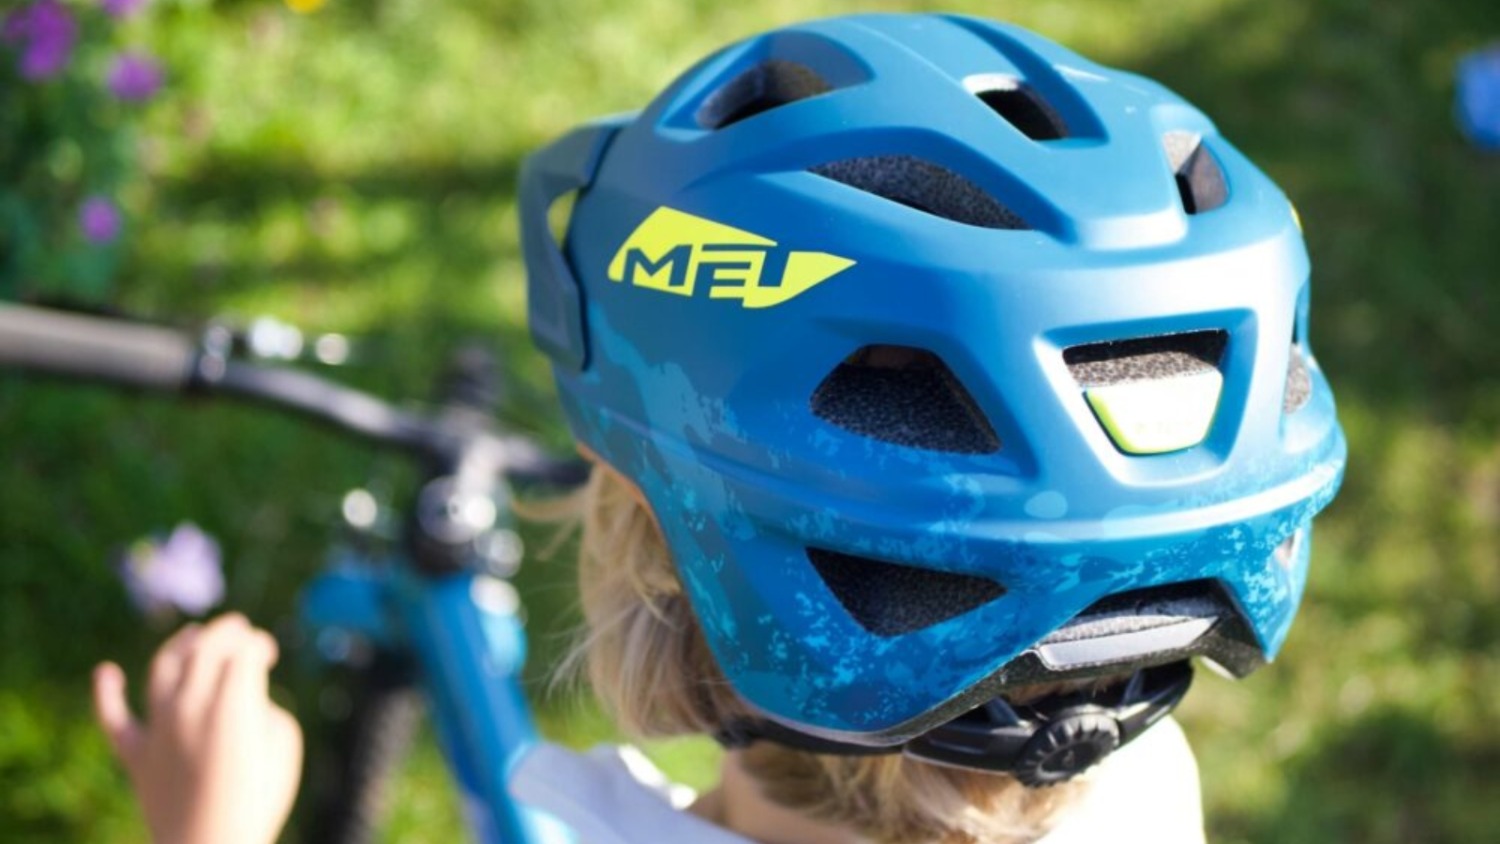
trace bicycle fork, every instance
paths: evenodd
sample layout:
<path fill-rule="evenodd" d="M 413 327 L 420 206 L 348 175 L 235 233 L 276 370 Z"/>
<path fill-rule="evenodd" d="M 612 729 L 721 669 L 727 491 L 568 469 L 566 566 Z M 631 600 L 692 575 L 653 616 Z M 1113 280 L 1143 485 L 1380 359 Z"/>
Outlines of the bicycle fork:
<path fill-rule="evenodd" d="M 462 796 L 464 811 L 475 841 L 485 844 L 573 844 L 575 838 L 566 826 L 545 814 L 520 805 L 510 796 L 506 785 L 516 763 L 538 739 L 519 679 L 525 656 L 525 637 L 518 614 L 520 602 L 510 583 L 489 575 L 466 571 L 443 574 L 422 573 L 402 565 L 340 566 L 317 577 L 303 594 L 302 617 L 315 636 L 357 636 L 382 651 L 409 656 L 428 702 L 443 751 Z"/>

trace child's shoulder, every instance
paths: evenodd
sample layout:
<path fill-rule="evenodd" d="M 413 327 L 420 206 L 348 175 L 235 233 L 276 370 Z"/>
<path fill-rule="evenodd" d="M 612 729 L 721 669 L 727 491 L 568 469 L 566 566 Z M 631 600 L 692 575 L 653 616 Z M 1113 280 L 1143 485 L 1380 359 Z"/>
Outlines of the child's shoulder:
<path fill-rule="evenodd" d="M 544 742 L 531 749 L 510 775 L 510 792 L 521 801 L 546 812 L 571 827 L 584 844 L 664 844 L 682 842 L 697 844 L 748 844 L 752 843 L 686 811 L 697 795 L 691 788 L 670 782 L 639 750 L 630 746 L 599 745 L 584 753 Z"/>
<path fill-rule="evenodd" d="M 1179 723 L 1167 717 L 1113 755 L 1086 776 L 1091 787 L 1077 805 L 1065 811 L 1061 824 L 1038 844 L 1070 844 L 1108 840 L 1155 842 L 1162 844 L 1201 844 L 1204 840 L 1200 789 L 1196 761 Z"/>
<path fill-rule="evenodd" d="M 601 745 L 583 753 L 546 743 L 533 747 L 511 776 L 511 791 L 521 801 L 546 811 L 573 828 L 586 844 L 655 844 L 686 842 L 697 844 L 746 844 L 750 842 L 684 810 L 696 797 L 691 789 L 671 783 L 640 751 L 628 746 Z M 1180 725 L 1167 717 L 1088 774 L 1089 788 L 1078 804 L 1066 810 L 1060 824 L 1037 844 L 1093 844 L 1104 839 L 1157 844 L 1200 844 L 1204 841 L 1197 764 Z"/>

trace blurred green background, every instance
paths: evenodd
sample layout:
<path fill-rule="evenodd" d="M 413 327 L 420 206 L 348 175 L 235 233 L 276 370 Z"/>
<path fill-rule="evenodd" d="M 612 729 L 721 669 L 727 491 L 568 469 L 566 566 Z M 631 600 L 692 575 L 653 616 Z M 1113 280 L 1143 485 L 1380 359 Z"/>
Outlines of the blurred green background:
<path fill-rule="evenodd" d="M 271 0 L 161 0 L 127 26 L 168 64 L 168 88 L 142 113 L 141 174 L 122 197 L 129 218 L 122 271 L 106 304 L 185 326 L 215 315 L 274 315 L 305 327 L 370 337 L 368 358 L 346 376 L 387 396 L 421 398 L 453 344 L 477 336 L 503 353 L 511 380 L 507 419 L 561 447 L 566 443 L 541 358 L 527 349 L 514 202 L 515 168 L 526 152 L 591 115 L 636 108 L 702 54 L 738 36 L 810 16 L 859 10 L 945 8 L 1016 20 L 1101 61 L 1156 77 L 1204 108 L 1234 142 L 1281 184 L 1301 210 L 1314 263 L 1312 342 L 1336 389 L 1352 452 L 1345 492 L 1319 524 L 1312 579 L 1300 619 L 1278 664 L 1239 685 L 1201 673 L 1181 716 L 1200 757 L 1210 839 L 1221 842 L 1474 842 L 1500 839 L 1500 329 L 1500 158 L 1468 148 L 1452 126 L 1452 72 L 1458 56 L 1500 36 L 1500 5 L 1491 0 L 1185 0 L 1075 0 L 978 3 L 623 0 L 335 0 L 305 16 Z M 378 476 L 399 487 L 403 475 L 394 459 L 258 409 L 193 406 L 2 376 L 0 387 L 0 834 L 5 841 L 137 842 L 144 835 L 125 786 L 88 714 L 87 672 L 99 658 L 118 658 L 137 677 L 162 634 L 130 609 L 110 566 L 123 543 L 188 518 L 217 535 L 225 546 L 231 604 L 262 624 L 289 631 L 295 589 L 321 565 L 343 491 Z M 604 721 L 574 694 L 546 695 L 545 680 L 575 616 L 567 560 L 533 560 L 522 581 L 534 624 L 533 684 L 549 734 L 582 746 L 610 736 Z M 461 841 L 454 798 L 429 741 L 412 758 L 396 791 L 390 841 Z M 652 749 L 674 776 L 699 786 L 713 781 L 714 749 L 691 740 Z M 295 659 L 277 677 L 299 689 Z M 306 693 L 294 701 L 305 716 L 317 703 Z"/>

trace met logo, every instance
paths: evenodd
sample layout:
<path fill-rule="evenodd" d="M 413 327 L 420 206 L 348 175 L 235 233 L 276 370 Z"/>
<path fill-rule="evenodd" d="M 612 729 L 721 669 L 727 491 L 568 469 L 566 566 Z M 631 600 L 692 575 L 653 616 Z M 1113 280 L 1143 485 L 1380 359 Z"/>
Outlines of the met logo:
<path fill-rule="evenodd" d="M 619 248 L 608 266 L 608 279 L 642 288 L 688 297 L 705 288 L 710 299 L 738 299 L 744 308 L 769 308 L 786 302 L 852 266 L 856 262 L 829 253 L 786 250 L 768 238 L 663 206 L 646 218 Z"/>

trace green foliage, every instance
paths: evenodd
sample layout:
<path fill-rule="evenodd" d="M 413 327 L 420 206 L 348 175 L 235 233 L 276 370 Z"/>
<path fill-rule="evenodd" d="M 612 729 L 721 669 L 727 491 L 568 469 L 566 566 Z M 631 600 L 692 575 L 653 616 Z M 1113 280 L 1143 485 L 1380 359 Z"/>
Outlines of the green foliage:
<path fill-rule="evenodd" d="M 97 304 L 108 300 L 118 265 L 120 242 L 91 242 L 80 232 L 79 212 L 89 196 L 114 199 L 130 191 L 136 170 L 135 124 L 139 107 L 113 98 L 104 83 L 109 58 L 124 42 L 129 26 L 109 19 L 96 4 L 71 3 L 66 6 L 80 25 L 75 49 L 62 73 L 46 79 L 25 79 L 19 71 L 18 44 L 0 48 L 0 298 L 61 298 Z"/>
<path fill-rule="evenodd" d="M 162 3 L 131 32 L 174 67 L 170 94 L 144 113 L 145 180 L 127 191 L 136 223 L 113 304 L 169 321 L 269 313 L 304 326 L 375 337 L 369 356 L 349 375 L 386 396 L 424 396 L 448 348 L 472 335 L 499 349 L 510 373 L 508 419 L 566 445 L 544 367 L 525 339 L 514 205 L 515 168 L 525 152 L 587 117 L 640 106 L 675 74 L 724 41 L 790 20 L 863 8 L 952 7 L 1027 24 L 1097 59 L 1152 75 L 1205 107 L 1229 138 L 1272 175 L 1302 209 L 1315 269 L 1312 344 L 1336 388 L 1352 451 L 1345 492 L 1319 524 L 1310 594 L 1281 660 L 1242 684 L 1202 676 L 1182 715 L 1202 766 L 1211 840 L 1223 842 L 1476 841 L 1500 829 L 1500 696 L 1500 337 L 1494 205 L 1500 193 L 1500 160 L 1468 149 L 1451 124 L 1452 70 L 1457 57 L 1500 30 L 1500 7 L 1488 0 L 1425 4 L 1357 0 L 1243 0 L 906 3 L 780 0 L 741 4 L 688 0 L 332 0 L 320 13 L 301 17 L 268 0 Z M 253 408 L 196 407 L 5 377 L 0 391 L 0 828 L 6 841 L 140 841 L 123 780 L 87 721 L 87 669 L 110 656 L 138 677 L 159 632 L 134 618 L 108 566 L 114 548 L 189 518 L 223 540 L 232 604 L 262 623 L 289 630 L 295 590 L 320 564 L 340 494 L 374 474 L 402 485 L 395 459 Z M 573 694 L 544 695 L 574 615 L 566 561 L 534 559 L 522 579 L 535 637 L 531 676 L 547 732 L 578 745 L 609 738 L 608 725 Z M 430 745 L 414 757 L 398 788 L 392 841 L 460 841 L 457 808 Z M 0 146 L 0 162 L 40 174 L 31 194 L 62 209 L 92 184 L 50 194 L 50 167 L 32 146 Z M 657 750 L 674 776 L 709 784 L 715 752 L 701 741 Z M 62 212 L 35 225 L 67 248 L 76 225 Z M 9 98 L 0 113 L 0 145 L 19 137 Z M 294 659 L 277 682 L 302 689 Z M 298 694 L 299 714 L 315 713 L 317 696 Z"/>

